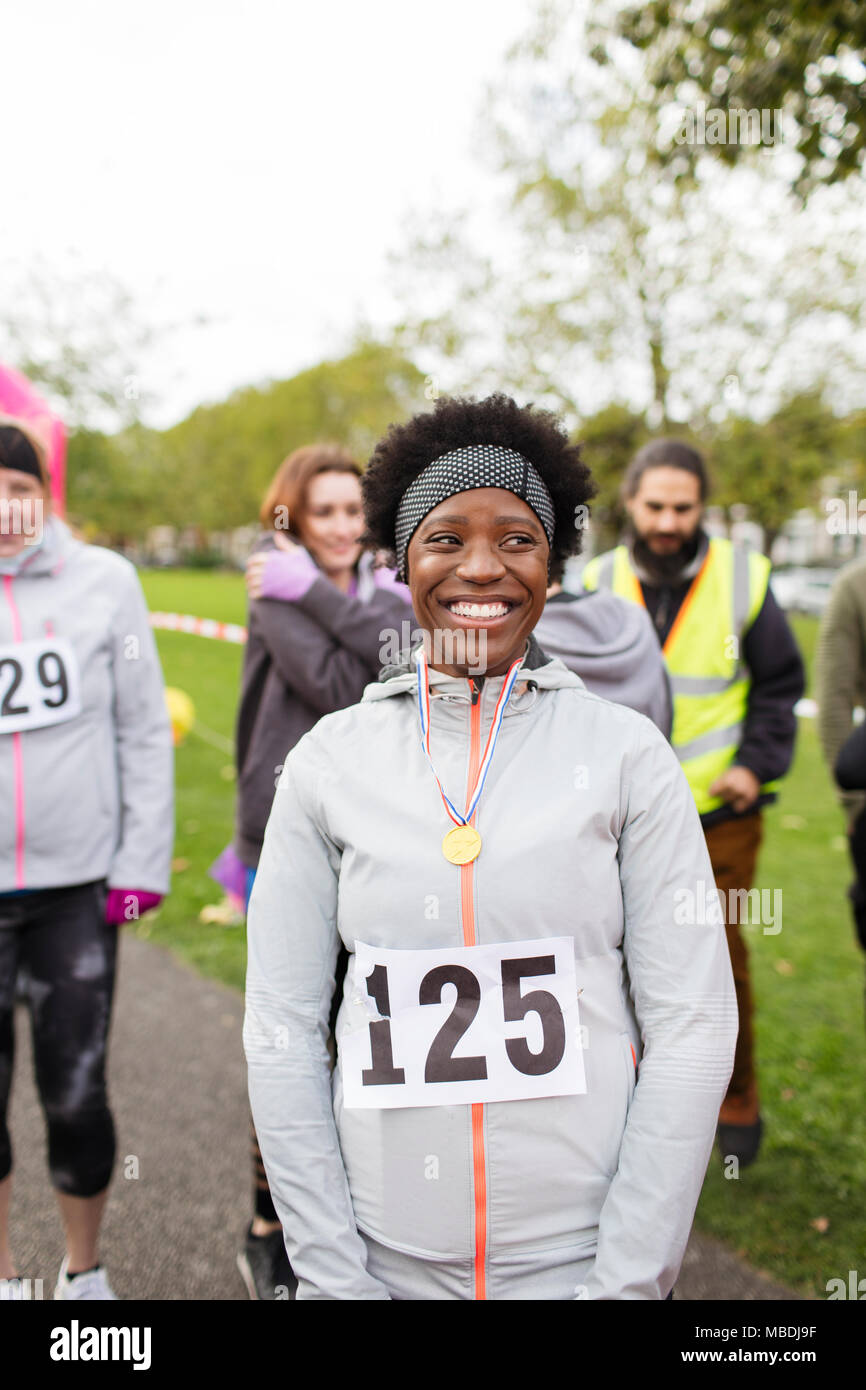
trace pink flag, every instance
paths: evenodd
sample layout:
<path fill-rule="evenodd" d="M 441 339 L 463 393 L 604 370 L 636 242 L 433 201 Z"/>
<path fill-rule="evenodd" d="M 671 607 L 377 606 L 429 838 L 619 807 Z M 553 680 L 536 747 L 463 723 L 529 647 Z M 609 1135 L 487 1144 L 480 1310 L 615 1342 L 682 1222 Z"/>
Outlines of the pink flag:
<path fill-rule="evenodd" d="M 66 434 L 63 423 L 27 379 L 15 369 L 0 364 L 0 416 L 12 417 L 27 422 L 43 443 L 47 455 L 53 504 L 57 514 L 63 517 L 65 510 Z"/>

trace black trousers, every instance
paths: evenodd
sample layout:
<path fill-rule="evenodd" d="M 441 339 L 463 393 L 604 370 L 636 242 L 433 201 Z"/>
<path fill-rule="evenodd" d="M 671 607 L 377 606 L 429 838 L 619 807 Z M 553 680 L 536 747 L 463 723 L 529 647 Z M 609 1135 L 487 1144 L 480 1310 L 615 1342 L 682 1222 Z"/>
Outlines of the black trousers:
<path fill-rule="evenodd" d="M 115 1155 L 115 1133 L 106 1093 L 106 1055 L 116 967 L 117 928 L 105 923 L 106 883 L 99 880 L 75 886 L 41 890 L 21 895 L 0 894 L 0 1181 L 12 1170 L 12 1152 L 6 1117 L 13 1072 L 15 991 L 18 977 L 30 1013 L 37 1086 L 47 1124 L 49 1169 L 54 1187 L 66 1194 L 88 1198 L 101 1192 L 109 1183 Z"/>

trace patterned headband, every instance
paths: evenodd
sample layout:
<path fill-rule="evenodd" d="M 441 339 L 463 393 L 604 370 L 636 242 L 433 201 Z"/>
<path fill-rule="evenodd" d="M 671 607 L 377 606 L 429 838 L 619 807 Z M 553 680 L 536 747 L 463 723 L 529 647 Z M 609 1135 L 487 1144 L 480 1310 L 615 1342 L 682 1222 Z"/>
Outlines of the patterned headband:
<path fill-rule="evenodd" d="M 512 492 L 523 500 L 537 515 L 552 547 L 555 527 L 555 513 L 551 496 L 543 480 L 530 462 L 514 450 L 500 445 L 468 445 L 451 451 L 428 464 L 403 495 L 396 515 L 395 540 L 399 578 L 406 582 L 406 555 L 410 539 L 423 520 L 439 503 L 458 493 L 484 487 L 500 488 Z"/>

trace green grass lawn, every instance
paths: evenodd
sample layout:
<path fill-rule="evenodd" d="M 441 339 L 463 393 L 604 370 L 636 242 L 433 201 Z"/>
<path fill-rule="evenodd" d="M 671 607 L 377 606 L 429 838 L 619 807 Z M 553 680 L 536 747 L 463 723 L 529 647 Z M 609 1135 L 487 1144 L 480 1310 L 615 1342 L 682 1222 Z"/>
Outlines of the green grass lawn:
<path fill-rule="evenodd" d="M 850 876 L 842 819 L 821 756 L 812 720 L 802 720 L 795 762 L 779 803 L 768 811 L 757 887 L 782 892 L 782 927 L 778 934 L 764 934 L 760 925 L 746 927 L 756 998 L 756 1039 L 766 1137 L 759 1161 L 734 1179 L 725 1178 L 720 1159 L 712 1159 L 697 1215 L 696 1228 L 719 1237 L 751 1263 L 804 1295 L 825 1298 L 827 1281 L 855 1270 L 866 1276 L 866 1116 L 864 1112 L 864 962 L 856 945 L 845 893 Z M 159 631 L 157 638 L 167 683 L 185 690 L 194 701 L 200 725 L 177 750 L 177 836 L 173 890 L 157 915 L 143 918 L 137 933 L 165 946 L 206 974 L 241 990 L 244 972 L 244 928 L 201 924 L 198 913 L 223 895 L 206 870 L 231 838 L 234 796 L 231 744 L 242 654 L 241 647 L 187 635 Z M 141 575 L 150 608 L 245 622 L 245 593 L 242 575 L 152 570 Z M 796 620 L 798 640 L 811 667 L 817 623 L 812 619 Z"/>
<path fill-rule="evenodd" d="M 245 926 L 221 927 L 201 924 L 199 917 L 202 907 L 220 902 L 223 891 L 207 874 L 207 870 L 232 837 L 235 783 L 233 740 L 243 649 L 240 645 L 169 631 L 155 632 L 167 685 L 184 690 L 195 704 L 197 727 L 176 750 L 176 838 L 172 891 L 157 914 L 143 917 L 137 933 L 168 947 L 204 973 L 242 991 L 245 971 Z M 242 574 L 157 570 L 140 573 L 150 610 L 180 612 L 244 624 L 246 617 L 246 591 Z"/>

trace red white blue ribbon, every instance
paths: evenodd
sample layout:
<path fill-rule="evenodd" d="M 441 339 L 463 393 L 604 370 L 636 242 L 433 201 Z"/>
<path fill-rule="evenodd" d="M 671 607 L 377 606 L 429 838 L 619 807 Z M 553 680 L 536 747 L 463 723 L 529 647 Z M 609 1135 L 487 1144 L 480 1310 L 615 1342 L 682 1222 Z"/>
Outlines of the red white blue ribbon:
<path fill-rule="evenodd" d="M 428 665 L 423 645 L 419 649 L 416 657 L 417 677 L 417 690 L 422 747 L 437 783 L 447 811 L 455 825 L 468 825 L 477 806 L 492 759 L 499 731 L 508 701 L 512 693 L 523 658 L 518 658 L 508 669 L 496 706 L 484 753 L 480 765 L 473 792 L 465 815 L 459 812 L 445 792 L 434 766 L 430 752 L 430 701 Z"/>

